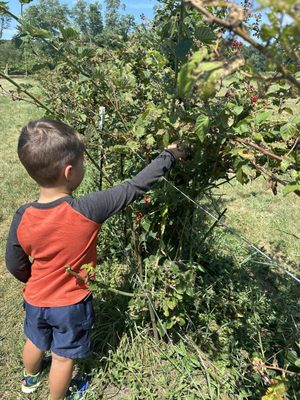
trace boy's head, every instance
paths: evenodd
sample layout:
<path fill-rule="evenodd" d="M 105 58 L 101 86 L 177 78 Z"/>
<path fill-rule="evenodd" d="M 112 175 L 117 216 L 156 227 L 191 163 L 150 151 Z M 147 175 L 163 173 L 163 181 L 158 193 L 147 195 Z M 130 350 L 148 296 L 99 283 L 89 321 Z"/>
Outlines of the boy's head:
<path fill-rule="evenodd" d="M 80 138 L 78 133 L 70 127 L 64 123 L 48 119 L 42 119 L 30 122 L 22 129 L 18 144 L 18 155 L 21 162 L 24 166 L 30 176 L 42 187 L 50 187 L 55 186 L 62 174 L 64 167 L 70 165 L 75 167 L 78 162 L 83 159 L 84 149 L 84 145 Z"/>

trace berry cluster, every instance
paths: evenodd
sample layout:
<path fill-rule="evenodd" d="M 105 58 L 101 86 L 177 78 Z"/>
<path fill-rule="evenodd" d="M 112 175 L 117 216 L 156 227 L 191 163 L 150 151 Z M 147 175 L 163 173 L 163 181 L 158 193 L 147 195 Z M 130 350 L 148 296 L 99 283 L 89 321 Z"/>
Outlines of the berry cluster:
<path fill-rule="evenodd" d="M 243 46 L 243 43 L 240 41 L 234 40 L 230 43 L 232 47 L 239 47 Z"/>

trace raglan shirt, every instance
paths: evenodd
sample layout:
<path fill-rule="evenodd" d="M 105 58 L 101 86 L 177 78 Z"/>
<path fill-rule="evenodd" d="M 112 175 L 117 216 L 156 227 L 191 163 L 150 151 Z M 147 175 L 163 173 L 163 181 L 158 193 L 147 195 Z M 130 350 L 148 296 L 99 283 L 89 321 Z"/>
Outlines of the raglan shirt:
<path fill-rule="evenodd" d="M 41 307 L 54 307 L 65 306 L 77 303 L 87 296 L 89 292 L 84 281 L 66 272 L 66 267 L 70 267 L 72 271 L 84 277 L 86 272 L 80 268 L 85 264 L 92 264 L 95 268 L 97 260 L 96 248 L 98 236 L 102 223 L 112 215 L 123 209 L 144 193 L 150 189 L 153 184 L 171 168 L 176 159 L 171 151 L 165 150 L 145 168 L 132 179 L 110 189 L 94 192 L 77 199 L 69 195 L 48 203 L 38 203 L 37 201 L 21 206 L 14 216 L 9 232 L 6 249 L 6 261 L 7 269 L 19 280 L 26 283 L 23 292 L 24 299 L 31 305 Z"/>

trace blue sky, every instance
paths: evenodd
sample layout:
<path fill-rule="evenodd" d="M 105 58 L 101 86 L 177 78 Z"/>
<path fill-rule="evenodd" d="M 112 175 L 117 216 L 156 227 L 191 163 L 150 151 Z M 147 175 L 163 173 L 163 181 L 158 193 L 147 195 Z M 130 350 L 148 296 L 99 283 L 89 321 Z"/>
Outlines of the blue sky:
<path fill-rule="evenodd" d="M 147 18 L 151 19 L 153 16 L 153 8 L 156 3 L 157 5 L 157 0 L 147 0 L 143 1 L 135 0 L 122 0 L 126 7 L 126 12 L 131 14 L 135 16 L 137 21 L 140 21 L 140 15 L 143 13 Z M 9 7 L 14 14 L 19 15 L 20 13 L 20 4 L 18 0 L 12 0 L 8 1 Z M 15 24 L 11 22 L 11 26 L 5 32 L 4 30 L 3 39 L 8 39 L 12 37 L 15 32 Z M 72 7 L 76 0 L 61 0 L 61 3 L 65 3 Z M 33 0 L 28 6 L 24 5 L 24 9 L 29 6 L 37 3 L 37 0 Z M 97 0 L 101 3 L 104 3 L 103 0 Z"/>

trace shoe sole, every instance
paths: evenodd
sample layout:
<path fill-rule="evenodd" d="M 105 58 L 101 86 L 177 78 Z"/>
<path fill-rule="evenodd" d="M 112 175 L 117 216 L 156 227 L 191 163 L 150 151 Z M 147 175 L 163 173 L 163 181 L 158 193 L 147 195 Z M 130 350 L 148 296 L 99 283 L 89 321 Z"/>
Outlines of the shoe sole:
<path fill-rule="evenodd" d="M 23 385 L 21 387 L 22 392 L 28 394 L 35 392 L 38 388 L 42 382 L 41 381 L 39 382 L 33 386 L 29 387 L 27 387 Z"/>

